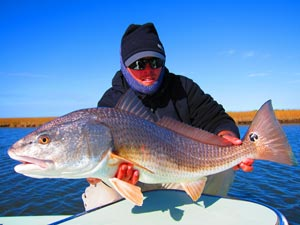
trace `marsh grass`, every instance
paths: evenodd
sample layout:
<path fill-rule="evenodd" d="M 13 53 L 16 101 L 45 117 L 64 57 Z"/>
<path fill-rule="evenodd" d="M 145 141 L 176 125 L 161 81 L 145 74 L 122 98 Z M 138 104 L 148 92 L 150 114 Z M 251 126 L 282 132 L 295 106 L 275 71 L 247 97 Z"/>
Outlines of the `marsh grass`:
<path fill-rule="evenodd" d="M 40 118 L 0 118 L 0 127 L 38 127 L 47 122 L 48 122 L 56 117 L 42 117 Z M 300 110 L 275 110 L 275 114 L 280 123 L 300 123 Z M 257 111 L 246 111 L 244 112 L 228 112 L 228 113 L 235 121 L 238 125 L 249 124 L 250 124 L 254 117 Z"/>
<path fill-rule="evenodd" d="M 38 127 L 47 122 L 55 118 L 56 117 L 42 117 L 40 118 L 0 118 L 0 127 Z"/>
<path fill-rule="evenodd" d="M 276 117 L 280 123 L 300 123 L 300 110 L 274 110 L 275 112 Z M 241 125 L 244 124 L 250 124 L 254 117 L 257 111 L 248 111 L 244 112 L 228 112 L 229 115 L 234 119 L 236 123 Z"/>

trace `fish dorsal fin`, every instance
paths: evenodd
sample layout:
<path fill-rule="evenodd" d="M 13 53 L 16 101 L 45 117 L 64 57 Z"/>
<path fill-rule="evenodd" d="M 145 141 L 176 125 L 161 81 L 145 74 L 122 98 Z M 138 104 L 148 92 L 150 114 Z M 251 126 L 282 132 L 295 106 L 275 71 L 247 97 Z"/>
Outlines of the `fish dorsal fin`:
<path fill-rule="evenodd" d="M 143 203 L 143 195 L 141 191 L 141 188 L 137 186 L 121 180 L 117 178 L 110 178 L 109 180 L 112 185 L 117 192 L 123 197 L 130 201 L 136 205 L 141 206 Z"/>
<path fill-rule="evenodd" d="M 200 197 L 204 189 L 207 179 L 206 177 L 203 177 L 199 180 L 194 182 L 186 183 L 181 183 L 182 186 L 186 193 L 190 196 L 193 201 L 197 201 Z"/>
<path fill-rule="evenodd" d="M 225 139 L 214 134 L 192 126 L 185 124 L 181 122 L 168 117 L 163 117 L 163 118 L 159 120 L 156 124 L 162 127 L 166 128 L 186 137 L 202 143 L 220 146 L 229 146 L 232 144 Z"/>
<path fill-rule="evenodd" d="M 154 119 L 152 113 L 148 108 L 144 106 L 142 102 L 130 88 L 120 99 L 117 104 L 116 103 L 115 109 L 119 109 L 119 110 L 128 112 L 142 118 L 152 122 L 154 122 Z"/>

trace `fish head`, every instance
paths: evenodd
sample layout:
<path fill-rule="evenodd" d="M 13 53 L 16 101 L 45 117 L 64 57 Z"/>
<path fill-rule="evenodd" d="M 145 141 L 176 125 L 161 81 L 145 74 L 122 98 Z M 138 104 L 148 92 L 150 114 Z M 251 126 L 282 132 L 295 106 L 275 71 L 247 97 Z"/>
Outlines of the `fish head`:
<path fill-rule="evenodd" d="M 13 144 L 8 151 L 9 156 L 13 159 L 22 162 L 14 168 L 17 173 L 36 178 L 80 178 L 91 177 L 104 163 L 106 157 L 112 148 L 112 139 L 110 129 L 106 126 L 97 122 L 92 118 L 77 116 L 75 120 L 73 115 L 69 116 L 61 117 L 49 122 Z"/>

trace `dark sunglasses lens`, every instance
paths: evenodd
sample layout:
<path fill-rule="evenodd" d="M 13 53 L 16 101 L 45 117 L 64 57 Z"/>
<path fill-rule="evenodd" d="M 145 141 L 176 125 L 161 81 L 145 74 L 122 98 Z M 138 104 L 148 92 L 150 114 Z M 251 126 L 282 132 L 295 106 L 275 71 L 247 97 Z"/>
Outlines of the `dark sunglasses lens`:
<path fill-rule="evenodd" d="M 136 61 L 130 65 L 129 66 L 130 69 L 139 70 L 144 70 L 146 66 L 147 63 L 149 63 L 151 68 L 154 69 L 156 69 L 162 67 L 164 63 L 164 61 L 158 58 L 152 58 L 148 59 L 140 59 Z"/>
<path fill-rule="evenodd" d="M 129 68 L 135 70 L 143 70 L 145 68 L 145 64 L 142 60 L 138 60 L 129 65 Z"/>
<path fill-rule="evenodd" d="M 161 59 L 157 58 L 151 58 L 153 59 L 149 59 L 149 61 L 151 68 L 155 69 L 158 68 L 162 67 L 163 63 L 163 61 Z"/>

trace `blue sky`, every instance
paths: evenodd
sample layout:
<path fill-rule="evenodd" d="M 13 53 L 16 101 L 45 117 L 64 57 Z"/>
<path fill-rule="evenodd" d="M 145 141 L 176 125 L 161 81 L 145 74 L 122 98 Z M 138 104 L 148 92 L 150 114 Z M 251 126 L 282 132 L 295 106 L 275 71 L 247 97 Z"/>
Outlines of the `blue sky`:
<path fill-rule="evenodd" d="M 300 109 L 300 2 L 289 0 L 231 0 L 139 1 L 133 1 L 45 0 L 28 1 L 0 0 L 0 76 L 1 80 L 0 99 L 0 117 L 31 117 L 60 116 L 78 109 L 94 107 L 106 89 L 110 87 L 112 77 L 119 68 L 120 39 L 129 24 L 151 22 L 155 24 L 165 48 L 167 57 L 166 65 L 171 72 L 191 77 L 206 92 L 210 94 L 229 111 L 257 110 L 266 100 L 272 99 L 274 109 Z"/>

